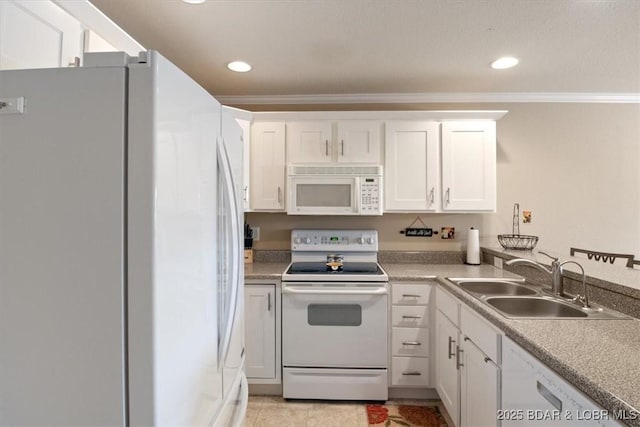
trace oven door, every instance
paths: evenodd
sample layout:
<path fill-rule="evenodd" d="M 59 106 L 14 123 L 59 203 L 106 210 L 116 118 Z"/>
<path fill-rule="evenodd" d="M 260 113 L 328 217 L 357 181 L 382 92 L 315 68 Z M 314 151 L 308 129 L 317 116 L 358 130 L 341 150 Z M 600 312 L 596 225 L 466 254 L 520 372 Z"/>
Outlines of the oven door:
<path fill-rule="evenodd" d="M 323 214 L 350 215 L 355 215 L 359 213 L 359 200 L 357 196 L 359 189 L 359 177 L 309 176 L 289 176 L 287 206 L 287 214 L 294 215 L 319 215 Z"/>
<path fill-rule="evenodd" d="M 287 367 L 386 368 L 388 364 L 387 328 L 388 322 L 388 283 L 300 283 L 295 282 L 282 284 L 282 315 L 283 365 Z"/>

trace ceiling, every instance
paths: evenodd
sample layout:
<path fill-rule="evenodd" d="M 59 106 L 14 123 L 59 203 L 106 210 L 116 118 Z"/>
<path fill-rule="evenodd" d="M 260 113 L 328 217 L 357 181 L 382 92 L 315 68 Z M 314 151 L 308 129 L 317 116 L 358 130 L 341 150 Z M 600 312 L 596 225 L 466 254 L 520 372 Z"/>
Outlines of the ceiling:
<path fill-rule="evenodd" d="M 211 0 L 199 5 L 190 5 L 178 0 L 91 0 L 91 2 L 146 48 L 157 50 L 189 74 L 214 95 L 238 100 L 252 96 L 255 101 L 285 95 L 329 95 L 475 93 L 517 93 L 540 94 L 563 93 L 631 95 L 640 100 L 640 0 L 238 0 Z M 509 70 L 492 70 L 488 63 L 504 55 L 517 56 L 521 64 Z M 227 62 L 240 59 L 249 62 L 254 69 L 244 75 L 226 70 Z"/>

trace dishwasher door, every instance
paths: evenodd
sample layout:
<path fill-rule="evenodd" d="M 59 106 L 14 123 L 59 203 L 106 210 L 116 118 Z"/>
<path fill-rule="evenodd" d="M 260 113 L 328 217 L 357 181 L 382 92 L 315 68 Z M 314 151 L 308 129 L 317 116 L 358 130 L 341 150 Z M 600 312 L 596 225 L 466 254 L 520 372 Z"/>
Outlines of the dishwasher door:
<path fill-rule="evenodd" d="M 502 406 L 497 415 L 503 426 L 529 426 L 536 425 L 548 427 L 557 426 L 578 426 L 582 427 L 601 426 L 606 427 L 624 425 L 615 420 L 615 413 L 610 413 L 602 408 L 533 356 L 505 336 L 503 340 L 502 378 Z"/>

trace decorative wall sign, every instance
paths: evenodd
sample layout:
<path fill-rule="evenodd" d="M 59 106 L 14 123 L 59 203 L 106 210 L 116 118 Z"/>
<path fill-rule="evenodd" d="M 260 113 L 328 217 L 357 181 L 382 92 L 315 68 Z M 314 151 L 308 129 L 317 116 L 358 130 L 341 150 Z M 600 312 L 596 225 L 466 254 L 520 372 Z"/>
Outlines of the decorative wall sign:
<path fill-rule="evenodd" d="M 429 237 L 433 236 L 433 229 L 431 228 L 406 228 L 403 233 L 408 237 Z"/>

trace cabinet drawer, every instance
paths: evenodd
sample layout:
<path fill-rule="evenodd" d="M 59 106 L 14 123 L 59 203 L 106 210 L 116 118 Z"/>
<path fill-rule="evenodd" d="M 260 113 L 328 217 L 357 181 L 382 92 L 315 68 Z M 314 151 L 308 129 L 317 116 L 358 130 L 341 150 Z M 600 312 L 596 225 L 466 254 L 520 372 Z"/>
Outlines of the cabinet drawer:
<path fill-rule="evenodd" d="M 396 328 L 395 326 L 392 330 L 392 355 L 397 356 L 414 356 L 427 357 L 429 354 L 429 330 L 424 328 Z"/>
<path fill-rule="evenodd" d="M 409 305 L 424 305 L 428 304 L 431 291 L 431 285 L 415 284 L 392 284 L 392 304 Z"/>
<path fill-rule="evenodd" d="M 455 326 L 459 326 L 459 314 L 460 304 L 457 299 L 438 287 L 436 290 L 436 303 L 437 309 L 441 311 Z"/>
<path fill-rule="evenodd" d="M 392 357 L 391 376 L 391 386 L 429 386 L 429 359 L 422 357 Z"/>
<path fill-rule="evenodd" d="M 392 326 L 404 327 L 421 328 L 427 327 L 429 323 L 429 306 L 406 306 L 394 305 L 392 308 Z"/>
<path fill-rule="evenodd" d="M 465 336 L 471 339 L 475 345 L 494 361 L 498 365 L 502 362 L 499 358 L 500 353 L 501 333 L 483 318 L 468 307 L 463 304 L 460 314 L 460 328 Z"/>

